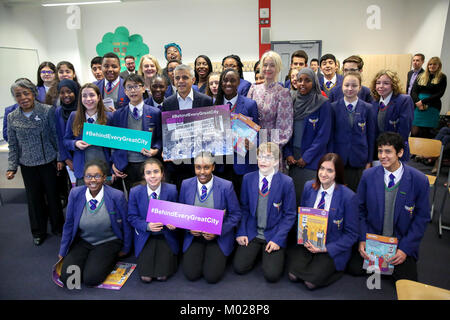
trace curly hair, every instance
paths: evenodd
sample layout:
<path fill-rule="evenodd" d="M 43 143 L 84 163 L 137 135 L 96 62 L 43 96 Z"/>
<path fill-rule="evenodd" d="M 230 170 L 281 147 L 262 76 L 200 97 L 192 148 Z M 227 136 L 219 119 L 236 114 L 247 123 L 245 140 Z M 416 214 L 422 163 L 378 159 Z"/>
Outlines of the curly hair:
<path fill-rule="evenodd" d="M 394 96 L 400 94 L 400 93 L 404 93 L 401 88 L 401 82 L 397 72 L 385 69 L 383 69 L 378 72 L 373 79 L 371 83 L 371 88 L 370 86 L 371 93 L 375 100 L 376 101 L 380 100 L 380 96 L 376 90 L 376 83 L 379 78 L 384 75 L 386 75 L 391 81 L 393 94 Z"/>

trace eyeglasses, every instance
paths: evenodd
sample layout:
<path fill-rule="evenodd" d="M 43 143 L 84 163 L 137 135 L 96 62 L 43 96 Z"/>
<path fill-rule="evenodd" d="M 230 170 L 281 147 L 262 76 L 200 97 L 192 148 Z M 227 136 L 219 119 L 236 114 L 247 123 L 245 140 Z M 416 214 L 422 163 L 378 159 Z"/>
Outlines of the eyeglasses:
<path fill-rule="evenodd" d="M 128 91 L 131 91 L 138 90 L 143 86 L 141 85 L 137 85 L 133 86 L 127 86 L 124 88 Z"/>
<path fill-rule="evenodd" d="M 54 74 L 54 72 L 50 70 L 41 70 L 41 72 L 39 73 L 44 74 L 50 74 L 48 75 L 53 74 Z"/>
<path fill-rule="evenodd" d="M 95 175 L 86 175 L 83 177 L 87 180 L 96 179 L 94 180 L 99 180 L 105 176 L 103 175 L 97 174 Z"/>

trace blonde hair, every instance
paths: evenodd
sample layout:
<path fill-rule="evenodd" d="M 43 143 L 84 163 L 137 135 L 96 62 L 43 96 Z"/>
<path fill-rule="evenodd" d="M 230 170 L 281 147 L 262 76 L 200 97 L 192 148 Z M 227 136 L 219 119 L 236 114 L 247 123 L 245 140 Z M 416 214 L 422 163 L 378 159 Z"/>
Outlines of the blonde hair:
<path fill-rule="evenodd" d="M 161 74 L 162 73 L 162 69 L 157 59 L 153 56 L 149 54 L 145 54 L 147 55 L 142 56 L 139 63 L 138 74 L 145 78 L 143 71 L 143 61 L 146 59 L 151 60 L 155 65 L 157 74 Z"/>
<path fill-rule="evenodd" d="M 271 153 L 275 160 L 278 160 L 279 158 L 280 151 L 279 147 L 276 143 L 270 142 L 265 142 L 267 143 L 263 143 L 258 147 L 257 151 L 257 155 L 258 155 L 263 152 L 270 153 Z"/>
<path fill-rule="evenodd" d="M 375 100 L 377 101 L 380 99 L 380 95 L 377 93 L 376 88 L 376 83 L 379 78 L 384 75 L 386 75 L 391 81 L 393 95 L 395 96 L 403 92 L 401 89 L 401 83 L 397 73 L 394 71 L 384 69 L 379 71 L 372 80 L 370 90 L 371 88 L 371 93 Z"/>
<path fill-rule="evenodd" d="M 424 73 L 420 74 L 417 81 L 420 86 L 426 86 L 428 83 L 430 79 L 431 74 L 428 67 L 431 63 L 437 63 L 439 67 L 435 74 L 434 78 L 431 81 L 432 84 L 438 84 L 440 81 L 442 77 L 442 63 L 439 57 L 432 57 L 428 62 Z"/>
<path fill-rule="evenodd" d="M 280 72 L 281 72 L 282 66 L 282 60 L 280 55 L 274 51 L 266 51 L 262 56 L 260 60 L 261 62 L 259 67 L 261 71 L 261 69 L 262 65 L 264 64 L 264 60 L 267 58 L 271 58 L 273 61 L 275 65 L 276 76 L 275 78 L 277 79 Z"/>

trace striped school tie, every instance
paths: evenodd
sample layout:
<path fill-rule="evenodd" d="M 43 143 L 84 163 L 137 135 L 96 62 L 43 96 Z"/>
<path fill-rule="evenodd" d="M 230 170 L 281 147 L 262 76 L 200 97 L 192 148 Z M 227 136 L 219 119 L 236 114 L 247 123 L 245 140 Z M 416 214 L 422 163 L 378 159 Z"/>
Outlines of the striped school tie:
<path fill-rule="evenodd" d="M 388 187 L 388 188 L 392 188 L 395 184 L 395 176 L 391 173 L 389 176 L 390 182 L 389 180 Z"/>
<path fill-rule="evenodd" d="M 88 123 L 94 123 L 95 122 L 93 118 L 89 118 L 87 119 Z"/>
<path fill-rule="evenodd" d="M 111 91 L 112 89 L 112 82 L 110 81 L 108 81 L 107 86 L 107 91 Z"/>
<path fill-rule="evenodd" d="M 92 211 L 96 209 L 98 201 L 99 200 L 93 199 L 89 201 L 89 206 L 91 211 L 92 209 Z"/>
<path fill-rule="evenodd" d="M 149 196 L 153 199 L 157 199 L 157 195 L 156 192 L 154 192 Z"/>
<path fill-rule="evenodd" d="M 327 81 L 326 84 L 327 88 L 329 89 L 331 86 L 332 82 L 331 81 Z"/>
<path fill-rule="evenodd" d="M 264 196 L 268 193 L 269 189 L 268 188 L 268 180 L 264 177 L 262 181 L 263 183 L 261 190 L 261 194 Z"/>
<path fill-rule="evenodd" d="M 348 104 L 347 107 L 347 111 L 351 113 L 352 111 L 353 113 L 353 105 L 352 104 Z"/>
<path fill-rule="evenodd" d="M 318 209 L 325 209 L 325 197 L 327 193 L 328 192 L 324 191 L 322 192 L 322 196 L 320 200 L 318 205 Z"/>
<path fill-rule="evenodd" d="M 134 107 L 132 114 L 134 118 L 134 119 L 139 120 L 140 116 L 139 118 L 139 115 L 137 107 Z"/>
<path fill-rule="evenodd" d="M 201 193 L 200 200 L 202 201 L 206 200 L 207 194 L 207 188 L 204 184 L 201 189 L 202 191 L 202 195 Z"/>

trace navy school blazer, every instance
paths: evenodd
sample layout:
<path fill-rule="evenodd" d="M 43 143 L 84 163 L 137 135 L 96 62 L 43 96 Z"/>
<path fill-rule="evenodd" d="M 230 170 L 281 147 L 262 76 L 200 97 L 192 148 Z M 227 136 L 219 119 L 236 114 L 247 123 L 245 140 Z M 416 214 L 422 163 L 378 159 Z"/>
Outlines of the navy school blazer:
<path fill-rule="evenodd" d="M 358 210 L 355 193 L 347 187 L 339 184 L 335 184 L 335 188 L 333 193 L 328 216 L 326 243 L 327 252 L 333 260 L 337 271 L 341 271 L 345 270 L 346 265 L 351 256 L 352 247 L 357 241 L 359 234 L 359 229 Z M 313 208 L 316 200 L 318 191 L 312 187 L 314 180 L 310 180 L 305 184 L 301 199 L 301 206 Z"/>
<path fill-rule="evenodd" d="M 282 247 L 286 247 L 288 233 L 295 222 L 296 218 L 296 201 L 295 190 L 292 178 L 277 171 L 272 179 L 268 197 L 267 216 L 267 225 L 264 231 L 264 236 L 267 242 L 271 241 Z M 257 211 L 259 192 L 259 171 L 255 171 L 244 175 L 241 190 L 241 202 L 242 218 L 236 236 L 247 236 L 249 242 L 255 238 L 257 234 Z"/>
<path fill-rule="evenodd" d="M 129 103 L 129 99 L 125 93 L 124 85 L 124 79 L 120 77 L 119 78 L 118 96 L 117 101 L 114 101 L 115 108 L 117 109 L 121 108 L 125 106 Z M 106 97 L 105 96 L 104 89 L 106 79 L 104 79 L 97 81 L 93 82 L 100 90 L 102 98 Z"/>
<path fill-rule="evenodd" d="M 250 89 L 251 85 L 251 83 L 250 82 L 246 80 L 241 78 L 240 81 L 238 88 L 238 93 L 239 95 L 247 97 L 249 89 Z"/>
<path fill-rule="evenodd" d="M 19 106 L 17 103 L 15 104 L 5 108 L 3 122 L 3 137 L 5 141 L 8 141 L 7 126 L 7 121 L 9 112 L 10 113 L 19 107 Z"/>
<path fill-rule="evenodd" d="M 239 222 L 241 218 L 241 211 L 238 199 L 234 190 L 232 182 L 218 177 L 214 175 L 213 185 L 214 209 L 225 210 L 222 226 L 222 230 L 221 235 L 216 238 L 219 246 L 224 255 L 226 256 L 230 255 L 234 247 L 234 242 L 235 238 L 234 233 L 234 228 Z M 194 205 L 197 194 L 197 177 L 193 177 L 188 179 L 183 180 L 180 190 L 179 199 L 179 203 Z M 186 230 L 185 233 L 183 245 L 183 252 L 185 252 L 190 246 L 194 237 L 190 232 L 190 230 Z"/>
<path fill-rule="evenodd" d="M 328 144 L 330 139 L 332 120 L 331 106 L 328 100 L 322 104 L 322 106 L 303 120 L 305 121 L 301 147 L 301 153 L 302 157 L 307 164 L 305 167 L 312 170 L 317 170 L 318 162 L 323 155 L 327 153 Z M 293 143 L 295 132 L 294 132 L 290 140 L 283 148 L 283 154 L 284 158 L 294 154 L 293 147 L 294 149 Z"/>
<path fill-rule="evenodd" d="M 147 189 L 147 185 L 139 185 L 134 187 L 130 191 L 128 205 L 128 220 L 130 224 L 134 229 L 134 239 L 135 255 L 137 258 L 145 245 L 152 232 L 147 230 L 148 223 L 146 220 L 149 204 Z M 161 191 L 159 196 L 159 200 L 169 201 L 174 202 L 178 202 L 178 195 L 175 184 L 161 183 Z M 169 246 L 174 254 L 178 254 L 179 250 L 179 245 L 176 230 L 172 231 L 164 226 L 162 231 Z"/>
<path fill-rule="evenodd" d="M 251 117 L 253 122 L 259 125 L 259 119 L 257 105 L 255 101 L 242 95 L 238 94 L 238 98 L 236 102 L 236 106 L 233 113 L 239 114 L 239 113 L 246 116 Z M 258 170 L 257 164 L 250 164 L 249 157 L 249 152 L 247 152 L 245 159 L 240 156 L 234 151 L 234 159 L 233 168 L 235 173 L 239 175 L 243 175 L 249 172 L 253 171 Z"/>
<path fill-rule="evenodd" d="M 375 145 L 375 119 L 371 110 L 373 106 L 359 99 L 354 112 L 354 118 L 353 127 L 350 126 L 349 119 L 349 114 L 345 105 L 344 98 L 341 99 L 331 104 L 332 116 L 332 132 L 330 142 L 332 152 L 339 154 L 345 165 L 349 165 L 356 168 L 363 168 L 367 163 L 372 162 Z"/>
<path fill-rule="evenodd" d="M 429 191 L 429 183 L 427 177 L 419 171 L 403 163 L 404 171 L 398 187 L 394 210 L 394 237 L 398 238 L 398 248 L 405 252 L 409 256 L 418 259 L 418 254 L 420 242 L 423 237 L 427 224 L 430 220 Z M 357 198 L 359 209 L 360 232 L 359 237 L 359 241 L 366 241 L 366 233 L 371 233 L 381 235 L 383 230 L 384 218 L 385 189 L 384 176 L 384 168 L 380 165 L 364 171 L 357 190 Z"/>
<path fill-rule="evenodd" d="M 131 228 L 127 220 L 127 204 L 123 192 L 106 185 L 104 185 L 104 205 L 105 205 L 110 217 L 112 230 L 117 237 L 123 241 L 123 245 L 122 252 L 127 253 L 130 251 L 132 244 L 132 234 Z M 70 193 L 66 213 L 66 218 L 63 230 L 59 255 L 66 256 L 72 243 L 76 237 L 79 230 L 79 225 L 82 214 L 86 204 L 86 186 L 80 186 L 72 189 Z"/>
<path fill-rule="evenodd" d="M 152 132 L 151 144 L 151 148 L 155 149 L 162 150 L 162 139 L 161 116 L 161 111 L 157 108 L 144 104 L 142 118 L 142 131 L 148 131 Z M 112 116 L 112 120 L 110 125 L 123 128 L 128 128 L 128 118 L 129 110 L 128 105 L 114 112 Z M 115 149 L 111 156 L 112 161 L 118 170 L 122 171 L 128 166 L 128 150 Z"/>
<path fill-rule="evenodd" d="M 162 102 L 160 106 L 156 106 L 154 101 L 152 97 L 153 96 L 149 96 L 148 98 L 144 100 L 144 104 L 154 107 L 158 108 L 158 110 L 161 110 L 162 104 Z"/>
<path fill-rule="evenodd" d="M 38 93 L 36 97 L 37 100 L 42 103 L 45 104 L 46 93 L 45 88 L 44 86 L 36 86 L 37 91 Z"/>
<path fill-rule="evenodd" d="M 68 121 L 67 121 L 65 134 L 63 139 L 63 143 L 66 149 L 73 152 L 73 162 L 74 174 L 76 178 L 81 179 L 83 178 L 83 174 L 85 162 L 85 150 L 81 150 L 76 147 L 75 144 L 77 140 L 82 140 L 83 131 L 77 136 L 75 137 L 73 133 L 72 127 L 75 117 L 76 111 L 73 111 L 69 117 Z M 110 167 L 110 149 L 104 147 L 103 149 L 107 163 Z M 105 125 L 110 125 L 112 118 L 112 112 L 106 112 L 107 116 L 107 124 Z"/>
<path fill-rule="evenodd" d="M 403 94 L 399 94 L 395 96 L 393 94 L 388 105 L 385 120 L 385 131 L 397 132 L 403 137 L 405 145 L 404 153 L 401 159 L 403 161 L 408 161 L 410 157 L 408 139 L 411 131 L 414 114 L 414 104 L 412 99 L 409 95 Z M 375 136 L 378 137 L 382 132 L 378 129 L 378 120 L 377 122 L 379 107 L 379 101 L 374 101 L 372 110 L 376 123 L 376 132 Z"/>
<path fill-rule="evenodd" d="M 328 97 L 331 103 L 332 102 L 337 101 L 344 97 L 342 89 L 342 84 L 338 85 L 340 86 L 335 86 L 329 93 Z M 369 88 L 365 86 L 362 86 L 358 94 L 358 98 L 368 103 L 372 103 L 374 101 Z"/>
<path fill-rule="evenodd" d="M 325 83 L 327 82 L 326 78 L 321 74 L 319 75 L 318 76 L 319 84 L 322 91 L 327 92 Z M 341 86 L 343 82 L 343 76 L 337 73 L 336 74 L 336 82 L 334 86 L 333 86 L 328 94 L 335 88 Z"/>
<path fill-rule="evenodd" d="M 71 153 L 65 146 L 63 142 L 63 140 L 66 130 L 66 125 L 67 123 L 62 116 L 62 106 L 57 106 L 55 112 L 55 125 L 58 138 L 59 157 L 57 161 L 73 160 L 72 154 Z"/>

